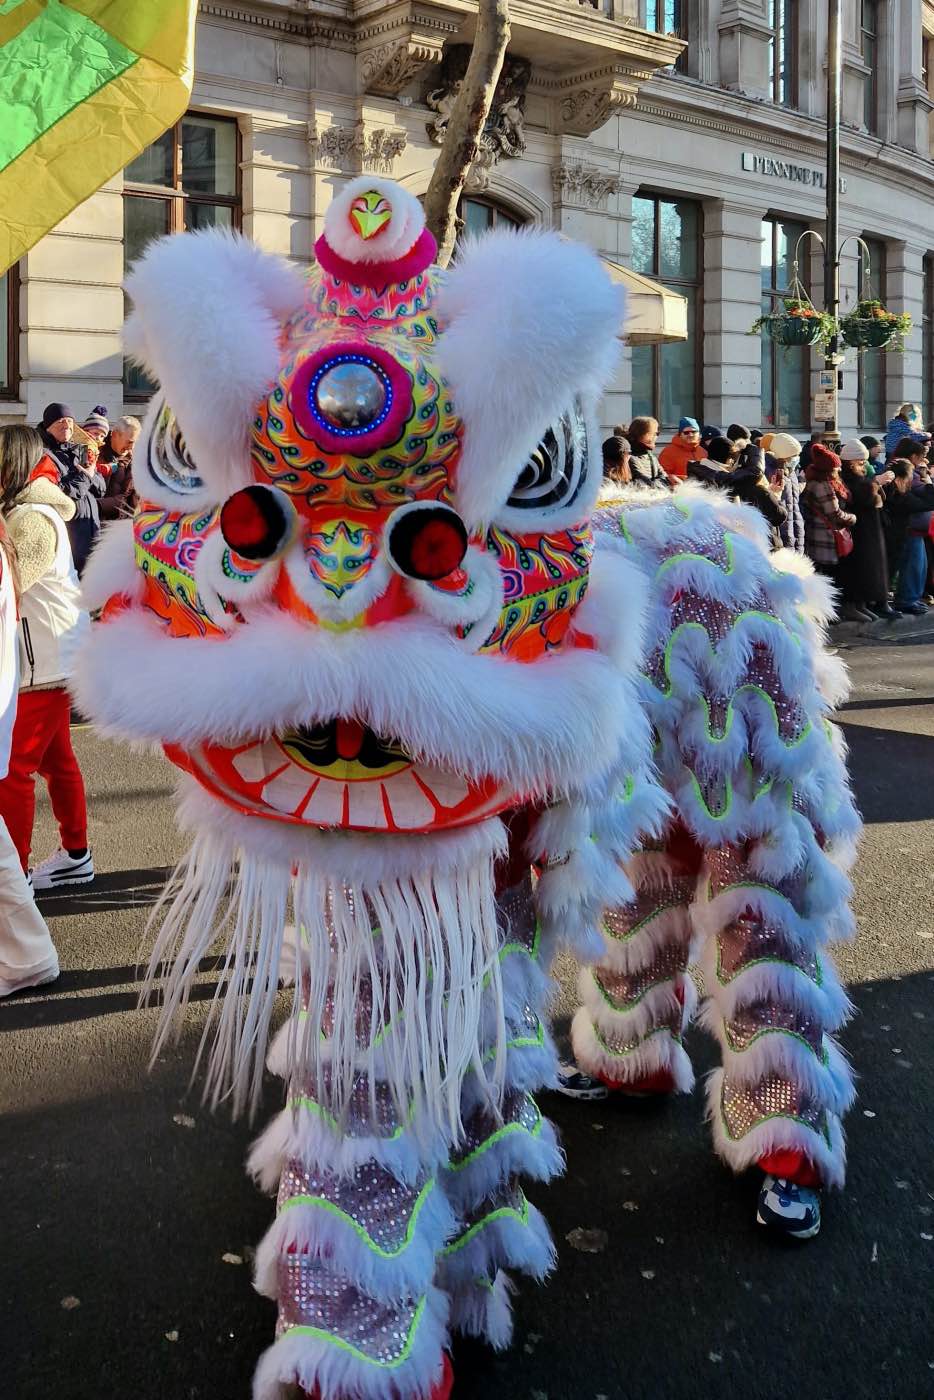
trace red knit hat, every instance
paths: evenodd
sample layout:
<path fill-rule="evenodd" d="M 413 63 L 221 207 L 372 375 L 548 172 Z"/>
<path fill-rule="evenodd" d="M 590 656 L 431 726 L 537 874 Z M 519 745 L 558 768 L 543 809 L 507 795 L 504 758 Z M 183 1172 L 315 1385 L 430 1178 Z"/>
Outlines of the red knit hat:
<path fill-rule="evenodd" d="M 823 473 L 830 475 L 833 470 L 841 468 L 841 458 L 834 452 L 822 444 L 818 443 L 812 446 L 810 461 L 811 466 L 817 468 Z"/>

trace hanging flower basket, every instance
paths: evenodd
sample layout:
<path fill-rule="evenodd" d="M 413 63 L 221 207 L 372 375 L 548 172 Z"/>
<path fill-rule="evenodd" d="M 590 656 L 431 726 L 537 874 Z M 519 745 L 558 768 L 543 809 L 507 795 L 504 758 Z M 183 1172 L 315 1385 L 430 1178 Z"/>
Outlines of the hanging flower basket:
<path fill-rule="evenodd" d="M 806 299 L 796 297 L 785 299 L 783 312 L 775 312 L 759 317 L 750 329 L 750 334 L 755 334 L 764 329 L 774 341 L 785 346 L 826 346 L 837 329 L 834 318 L 825 312 L 819 311 Z"/>
<path fill-rule="evenodd" d="M 890 312 L 877 300 L 865 300 L 858 303 L 854 310 L 841 318 L 840 327 L 845 344 L 849 347 L 861 350 L 889 348 L 900 351 L 904 349 L 904 339 L 913 324 L 909 313 Z"/>

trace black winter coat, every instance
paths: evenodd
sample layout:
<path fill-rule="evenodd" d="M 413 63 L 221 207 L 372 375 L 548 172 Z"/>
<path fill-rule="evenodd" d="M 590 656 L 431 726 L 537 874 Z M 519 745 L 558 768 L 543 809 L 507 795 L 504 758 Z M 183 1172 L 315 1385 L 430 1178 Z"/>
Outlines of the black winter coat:
<path fill-rule="evenodd" d="M 854 544 L 853 552 L 840 562 L 840 580 L 845 596 L 854 603 L 880 603 L 886 601 L 889 584 L 889 560 L 883 528 L 882 512 L 877 505 L 881 490 L 873 480 L 851 470 L 844 464 L 841 475 L 851 497 L 850 509 L 856 517 L 856 524 L 851 528 Z"/>
<path fill-rule="evenodd" d="M 725 489 L 732 498 L 753 506 L 763 515 L 770 527 L 771 544 L 773 548 L 780 548 L 782 544 L 780 528 L 787 520 L 786 509 L 769 488 L 762 473 L 761 456 L 758 460 L 741 463 L 731 471 L 709 460 L 688 466 L 688 477 Z"/>
<path fill-rule="evenodd" d="M 60 469 L 59 487 L 76 505 L 76 514 L 67 524 L 74 562 L 78 574 L 82 573 L 91 549 L 100 531 L 98 500 L 105 492 L 105 481 L 97 472 L 89 473 L 79 465 L 80 449 L 59 443 L 40 426 L 39 431 L 47 452 Z"/>
<path fill-rule="evenodd" d="M 657 488 L 661 487 L 670 488 L 669 480 L 655 452 L 642 444 L 632 443 L 629 466 L 633 485 Z"/>

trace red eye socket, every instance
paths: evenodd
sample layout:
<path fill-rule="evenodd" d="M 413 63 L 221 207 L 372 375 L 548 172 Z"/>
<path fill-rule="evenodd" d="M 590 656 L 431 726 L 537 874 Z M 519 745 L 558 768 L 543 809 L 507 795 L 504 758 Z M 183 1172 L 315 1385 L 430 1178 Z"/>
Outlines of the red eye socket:
<path fill-rule="evenodd" d="M 249 560 L 271 559 L 280 552 L 287 540 L 291 529 L 291 519 L 285 506 L 276 492 L 262 485 L 252 485 L 234 493 L 222 506 L 220 516 L 220 529 L 226 543 L 234 551 Z"/>
<path fill-rule="evenodd" d="M 390 524 L 387 547 L 393 563 L 399 572 L 413 579 L 434 581 L 444 578 L 460 566 L 467 551 L 468 539 L 466 528 L 454 509 L 441 505 L 426 505 L 401 511 L 395 521 Z"/>

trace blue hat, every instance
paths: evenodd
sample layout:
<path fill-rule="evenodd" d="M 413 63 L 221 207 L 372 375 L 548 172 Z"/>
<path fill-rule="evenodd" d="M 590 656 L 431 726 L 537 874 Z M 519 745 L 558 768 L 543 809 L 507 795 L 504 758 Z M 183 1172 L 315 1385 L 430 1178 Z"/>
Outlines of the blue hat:
<path fill-rule="evenodd" d="M 678 429 L 679 433 L 688 430 L 700 432 L 700 426 L 696 419 L 685 416 L 680 419 Z"/>

